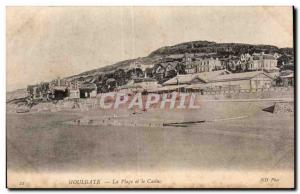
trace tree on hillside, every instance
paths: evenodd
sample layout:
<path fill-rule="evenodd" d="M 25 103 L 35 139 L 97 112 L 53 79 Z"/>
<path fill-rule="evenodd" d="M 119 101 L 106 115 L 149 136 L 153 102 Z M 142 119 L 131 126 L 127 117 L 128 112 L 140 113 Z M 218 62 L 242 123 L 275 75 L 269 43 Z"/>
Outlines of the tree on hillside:
<path fill-rule="evenodd" d="M 145 75 L 148 77 L 153 77 L 153 68 L 146 68 L 145 71 Z"/>
<path fill-rule="evenodd" d="M 135 69 L 129 69 L 131 70 L 127 71 L 127 75 L 128 79 L 140 78 L 144 77 L 144 71 L 143 73 L 142 69 L 138 68 L 133 68 Z"/>
<path fill-rule="evenodd" d="M 112 91 L 118 86 L 116 80 L 114 78 L 110 78 L 106 80 L 106 84 L 105 84 L 109 91 Z"/>
<path fill-rule="evenodd" d="M 285 64 L 288 64 L 291 59 L 289 59 L 291 58 L 286 55 L 283 55 L 277 59 L 277 67 L 280 68 Z"/>
<path fill-rule="evenodd" d="M 123 69 L 119 69 L 114 72 L 114 76 L 113 76 L 116 81 L 118 86 L 125 85 L 126 83 L 126 74 L 124 70 Z"/>
<path fill-rule="evenodd" d="M 164 80 L 164 76 L 166 71 L 165 67 L 160 64 L 156 64 L 153 69 L 153 71 L 152 71 L 155 78 L 158 82 L 158 83 L 162 83 Z"/>
<path fill-rule="evenodd" d="M 175 69 L 176 67 L 177 72 L 180 74 L 186 74 L 185 67 L 186 66 L 182 63 L 177 63 Z"/>

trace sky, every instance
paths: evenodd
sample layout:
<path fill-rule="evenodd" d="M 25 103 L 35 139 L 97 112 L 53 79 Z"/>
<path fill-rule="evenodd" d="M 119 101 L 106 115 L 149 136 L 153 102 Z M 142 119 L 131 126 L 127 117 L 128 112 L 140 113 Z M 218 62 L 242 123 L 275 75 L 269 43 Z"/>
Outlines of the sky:
<path fill-rule="evenodd" d="M 30 84 L 34 84 L 44 81 L 49 81 L 58 77 L 64 77 L 112 64 L 119 61 L 129 59 L 146 56 L 151 52 L 163 46 L 169 46 L 187 41 L 204 40 L 219 42 L 226 42 L 274 45 L 280 47 L 293 47 L 293 18 L 292 7 L 6 7 L 6 81 L 7 91 L 23 88 Z"/>

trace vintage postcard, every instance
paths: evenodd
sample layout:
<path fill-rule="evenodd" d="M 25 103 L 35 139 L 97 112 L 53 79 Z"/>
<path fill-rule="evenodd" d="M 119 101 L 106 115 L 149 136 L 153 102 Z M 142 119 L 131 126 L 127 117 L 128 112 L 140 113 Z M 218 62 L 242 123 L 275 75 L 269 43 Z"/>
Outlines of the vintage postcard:
<path fill-rule="evenodd" d="M 20 188 L 247 188 L 295 188 L 295 166 L 294 107 L 295 67 L 293 37 L 293 7 L 254 6 L 250 7 L 110 7 L 93 6 L 81 7 L 18 7 L 8 6 L 6 10 L 6 115 L 7 184 L 9 189 Z"/>

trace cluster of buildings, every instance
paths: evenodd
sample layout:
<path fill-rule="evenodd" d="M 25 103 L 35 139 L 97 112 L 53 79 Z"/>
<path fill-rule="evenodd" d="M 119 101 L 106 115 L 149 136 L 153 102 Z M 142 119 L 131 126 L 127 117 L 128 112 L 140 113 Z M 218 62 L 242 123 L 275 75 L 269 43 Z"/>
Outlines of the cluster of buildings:
<path fill-rule="evenodd" d="M 57 100 L 63 99 L 67 97 L 71 99 L 83 98 L 96 97 L 97 93 L 97 88 L 96 84 L 91 81 L 93 80 L 82 79 L 84 80 L 74 80 L 62 79 L 58 78 L 58 79 L 53 80 L 50 82 L 43 82 L 39 84 L 33 85 L 28 85 L 27 90 L 30 95 L 33 99 Z"/>
<path fill-rule="evenodd" d="M 147 91 L 147 93 L 161 93 L 177 91 L 180 92 L 195 92 L 216 91 L 250 91 L 271 88 L 275 83 L 275 79 L 269 74 L 265 71 L 257 71 L 237 73 L 233 73 L 229 71 L 224 69 L 225 70 L 220 70 L 190 74 L 178 75 L 172 78 L 161 84 L 158 84 L 157 81 L 149 80 L 149 79 L 139 83 L 134 82 L 121 87 L 119 91 L 126 93 L 130 93 Z"/>
<path fill-rule="evenodd" d="M 163 84 L 163 88 L 168 89 L 174 90 L 178 90 L 186 92 L 193 92 L 216 91 L 240 91 L 242 90 L 249 91 L 261 89 L 266 89 L 271 87 L 275 78 L 270 75 L 264 71 L 258 71 L 238 73 L 232 73 L 227 70 L 219 70 L 215 71 L 198 73 L 191 75 L 179 75 L 169 80 Z"/>
<path fill-rule="evenodd" d="M 135 60 L 129 64 L 126 68 L 120 68 L 112 72 L 106 73 L 96 73 L 91 75 L 74 77 L 62 79 L 56 79 L 48 83 L 43 83 L 36 85 L 28 86 L 28 91 L 33 99 L 47 99 L 45 100 L 70 98 L 71 99 L 96 97 L 100 93 L 115 91 L 120 91 L 129 93 L 140 92 L 148 93 L 153 92 L 161 93 L 174 91 L 191 92 L 201 92 L 209 90 L 253 90 L 269 88 L 277 84 L 277 78 L 280 77 L 283 86 L 293 85 L 294 81 L 293 74 L 286 74 L 282 76 L 279 75 L 279 68 L 277 68 L 277 59 L 281 56 L 277 54 L 267 54 L 263 53 L 243 54 L 240 57 L 234 56 L 219 58 L 212 55 L 195 54 L 173 55 L 162 58 L 158 64 L 145 64 L 139 60 Z"/>

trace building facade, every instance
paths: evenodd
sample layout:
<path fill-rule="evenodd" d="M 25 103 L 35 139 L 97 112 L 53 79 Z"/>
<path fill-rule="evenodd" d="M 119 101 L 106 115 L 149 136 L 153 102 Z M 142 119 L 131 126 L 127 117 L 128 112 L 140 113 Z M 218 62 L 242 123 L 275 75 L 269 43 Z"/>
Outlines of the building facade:
<path fill-rule="evenodd" d="M 269 54 L 259 53 L 260 54 L 254 53 L 252 56 L 250 62 L 249 60 L 249 65 L 248 70 L 252 70 L 253 71 L 257 70 L 261 70 L 263 69 L 269 71 L 278 70 L 277 65 L 277 60 L 273 55 Z"/>
<path fill-rule="evenodd" d="M 186 73 L 190 74 L 194 73 L 209 72 L 218 70 L 222 69 L 222 65 L 221 61 L 217 58 L 214 58 L 210 57 L 211 58 L 197 58 L 193 61 L 190 62 L 186 64 Z"/>
<path fill-rule="evenodd" d="M 210 81 L 209 86 L 221 89 L 230 87 L 233 88 L 238 88 L 242 90 L 264 89 L 271 87 L 274 80 L 273 77 L 268 74 L 264 72 L 259 71 L 257 72 L 248 72 L 231 74 L 223 75 L 216 77 L 217 78 Z"/>

